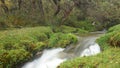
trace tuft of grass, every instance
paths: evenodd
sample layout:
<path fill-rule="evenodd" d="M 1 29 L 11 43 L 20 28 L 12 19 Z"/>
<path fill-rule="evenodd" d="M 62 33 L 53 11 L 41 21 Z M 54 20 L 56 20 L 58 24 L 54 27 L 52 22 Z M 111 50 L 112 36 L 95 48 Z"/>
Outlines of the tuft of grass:
<path fill-rule="evenodd" d="M 84 34 L 89 32 L 88 31 L 78 28 L 67 26 L 63 25 L 58 28 L 55 28 L 55 32 L 70 33 L 74 33 L 83 34 L 84 32 Z"/>
<path fill-rule="evenodd" d="M 52 35 L 51 36 L 49 40 L 49 46 L 52 47 L 65 47 L 70 44 L 72 43 L 76 43 L 77 41 L 77 37 L 73 34 L 70 33 L 66 34 L 60 33 L 56 33 Z"/>
<path fill-rule="evenodd" d="M 78 28 L 83 29 L 81 30 L 94 31 L 98 29 L 99 28 L 94 27 L 96 26 L 91 24 L 93 23 L 87 20 L 82 20 L 84 21 L 78 21 L 70 22 L 66 23 L 66 25 Z"/>
<path fill-rule="evenodd" d="M 108 30 L 107 34 L 106 34 L 102 37 L 99 39 L 98 38 L 98 42 L 101 46 L 105 46 L 104 47 L 108 45 L 116 47 L 116 46 L 119 47 L 120 47 L 120 31 L 119 33 L 120 29 L 120 25 L 117 25 L 112 27 Z"/>
<path fill-rule="evenodd" d="M 108 33 L 116 31 L 120 31 L 120 24 L 117 25 L 112 27 L 108 30 Z"/>

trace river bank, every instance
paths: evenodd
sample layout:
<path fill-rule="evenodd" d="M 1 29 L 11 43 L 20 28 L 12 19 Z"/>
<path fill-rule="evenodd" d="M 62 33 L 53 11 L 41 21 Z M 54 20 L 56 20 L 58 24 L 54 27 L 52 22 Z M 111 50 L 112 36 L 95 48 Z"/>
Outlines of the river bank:
<path fill-rule="evenodd" d="M 63 58 L 61 59 L 67 58 L 64 60 L 68 60 L 64 62 L 60 60 L 62 62 L 63 62 L 60 66 L 62 68 L 73 68 L 76 63 L 76 67 L 83 66 L 84 68 L 84 64 L 90 67 L 92 67 L 88 65 L 96 66 L 97 64 L 94 65 L 95 60 L 93 60 L 93 63 L 86 61 L 92 61 L 93 58 L 92 57 L 93 57 L 98 61 L 98 65 L 99 63 L 101 67 L 104 63 L 106 64 L 107 62 L 113 61 L 116 63 L 116 64 L 113 64 L 113 62 L 112 63 L 113 65 L 118 66 L 117 64 L 120 63 L 115 59 L 117 59 L 119 60 L 119 54 L 118 56 L 119 51 L 119 47 L 118 49 L 119 43 L 119 25 L 114 27 L 113 27 L 108 30 L 106 34 L 101 37 L 97 41 L 100 46 L 102 50 L 102 52 L 101 53 L 95 56 L 79 58 L 75 58 L 79 56 L 80 56 L 81 49 L 78 48 L 82 48 L 82 52 L 86 53 L 87 51 L 87 54 L 89 49 L 85 49 L 85 48 L 92 48 L 88 46 L 82 47 L 76 47 L 79 43 L 80 42 L 80 46 L 81 45 L 87 45 L 87 43 L 97 45 L 98 48 L 98 45 L 93 43 L 92 42 L 99 37 L 99 33 L 100 35 L 104 32 L 89 32 L 89 33 L 85 31 L 80 29 L 81 33 L 73 33 L 79 30 L 77 29 L 79 28 L 72 28 L 73 30 L 70 29 L 70 32 L 65 32 L 67 31 L 54 33 L 53 32 L 50 28 L 51 27 L 38 27 L 30 28 L 20 29 L 9 31 L 2 31 L 0 32 L 1 36 L 1 40 L 0 41 L 2 46 L 0 46 L 2 49 L 0 50 L 1 54 L 0 58 L 0 66 L 5 68 L 8 67 L 10 68 L 11 67 L 18 68 L 19 64 L 20 66 L 20 68 L 24 65 L 25 62 L 30 61 L 32 62 L 35 58 L 35 55 L 38 55 L 38 57 L 43 56 L 40 54 L 44 54 L 44 52 L 41 52 L 45 49 L 57 48 L 60 47 L 65 48 L 65 50 L 63 49 L 58 49 L 58 51 L 57 53 L 62 50 L 64 52 L 62 52 L 64 56 L 60 57 L 56 56 L 59 58 Z M 108 60 L 109 56 L 110 57 L 114 58 L 114 60 L 113 59 L 109 61 Z M 82 41 L 79 41 L 76 39 L 81 39 Z M 112 57 L 113 55 L 117 57 L 118 57 L 118 58 Z M 79 35 L 79 37 L 75 36 L 78 35 Z M 85 39 L 88 41 L 84 41 Z M 85 42 L 83 44 L 81 42 Z M 59 56 L 62 55 L 61 53 Z M 85 53 L 83 56 L 86 55 Z M 107 60 L 107 61 L 105 60 L 106 58 Z M 72 64 L 74 66 L 71 66 Z M 88 59 L 91 58 L 92 58 L 92 59 Z M 102 59 L 97 59 L 100 58 Z M 7 60 L 10 59 L 9 61 Z M 84 48 L 85 50 L 84 52 Z M 99 51 L 97 52 L 99 53 Z M 69 60 L 67 59 L 71 59 Z M 69 65 L 70 63 L 71 65 Z M 6 67 L 4 67 L 5 65 Z M 77 35 L 74 35 L 75 34 Z M 87 39 L 88 37 L 88 40 Z M 88 42 L 89 41 L 91 42 Z M 79 49 L 76 49 L 77 48 Z M 77 52 L 79 53 L 76 53 Z M 73 54 L 74 53 L 76 54 Z M 66 56 L 67 55 L 69 56 Z M 104 56 L 105 55 L 107 56 Z M 76 59 L 73 59 L 74 58 Z"/>

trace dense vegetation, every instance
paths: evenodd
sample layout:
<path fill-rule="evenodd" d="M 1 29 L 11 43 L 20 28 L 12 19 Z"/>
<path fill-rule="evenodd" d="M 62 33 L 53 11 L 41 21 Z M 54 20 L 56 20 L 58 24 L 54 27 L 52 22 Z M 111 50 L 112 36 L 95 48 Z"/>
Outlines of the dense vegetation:
<path fill-rule="evenodd" d="M 120 25 L 117 24 L 120 24 L 120 1 L 118 0 L 0 0 L 0 68 L 16 68 L 17 65 L 25 62 L 31 59 L 37 52 L 42 51 L 46 48 L 62 47 L 66 47 L 70 44 L 78 42 L 77 41 L 77 37 L 73 34 L 76 33 L 82 35 L 89 34 L 89 32 L 91 32 L 105 29 L 109 29 L 107 33 L 99 39 L 97 41 L 101 47 L 103 51 L 102 53 L 95 56 L 78 58 L 68 61 L 67 61 L 62 64 L 61 64 L 60 68 L 88 68 L 88 67 L 92 68 L 96 67 L 101 68 L 119 68 L 120 61 L 119 50 L 120 52 L 119 46 L 120 48 Z M 113 26 L 116 25 L 118 26 Z"/>
<path fill-rule="evenodd" d="M 29 26 L 46 25 L 50 25 L 53 27 L 63 25 L 67 25 L 79 28 L 86 29 L 90 29 L 90 31 L 98 30 L 102 30 L 104 28 L 109 28 L 109 27 L 119 23 L 120 19 L 119 17 L 120 15 L 120 10 L 119 5 L 120 7 L 120 1 L 118 0 L 104 0 L 106 1 L 100 0 L 0 0 L 0 17 L 1 15 L 0 22 L 0 26 L 2 29 L 8 27 L 18 27 Z M 95 28 L 92 28 L 93 27 Z"/>
<path fill-rule="evenodd" d="M 1 31 L 0 34 L 0 62 L 1 65 L 6 68 L 9 68 L 18 64 L 18 63 L 22 63 L 28 60 L 34 56 L 37 52 L 41 51 L 46 48 L 61 47 L 65 47 L 70 44 L 72 43 L 76 43 L 77 41 L 77 37 L 74 35 L 70 33 L 65 33 L 67 34 L 61 33 L 53 33 L 53 32 L 50 27 L 44 27 L 43 26 L 39 27 L 27 28 L 17 29 L 9 30 Z"/>
<path fill-rule="evenodd" d="M 119 56 L 120 52 L 120 24 L 116 26 L 110 28 L 107 33 L 97 40 L 97 41 L 101 47 L 103 51 L 101 51 L 103 52 L 95 56 L 85 57 L 80 58 L 76 58 L 72 60 L 67 61 L 61 64 L 60 68 L 118 68 L 120 67 L 119 63 L 120 65 L 120 54 Z"/>

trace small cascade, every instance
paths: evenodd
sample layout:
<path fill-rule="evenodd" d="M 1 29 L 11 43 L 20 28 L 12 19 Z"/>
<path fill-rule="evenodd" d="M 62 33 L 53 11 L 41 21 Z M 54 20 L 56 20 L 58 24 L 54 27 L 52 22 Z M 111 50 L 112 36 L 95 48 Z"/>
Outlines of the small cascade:
<path fill-rule="evenodd" d="M 44 51 L 42 56 L 41 57 L 37 59 L 32 62 L 27 63 L 26 65 L 21 68 L 56 68 L 58 65 L 66 60 L 65 58 L 63 59 L 59 58 L 59 56 L 58 56 L 60 52 L 61 52 L 65 49 L 61 48 L 55 48 L 57 49 L 46 50 Z"/>
<path fill-rule="evenodd" d="M 99 53 L 100 53 L 100 46 L 96 43 L 91 45 L 87 48 L 85 49 L 84 49 L 80 56 L 83 57 L 84 56 L 88 56 L 95 55 Z"/>
<path fill-rule="evenodd" d="M 76 45 L 71 45 L 65 49 L 64 48 L 60 48 L 45 50 L 44 51 L 41 57 L 35 60 L 24 65 L 22 68 L 56 68 L 62 63 L 67 60 L 72 59 L 76 57 L 80 57 L 87 56 L 95 55 L 99 53 L 100 53 L 100 46 L 95 42 L 96 40 L 100 35 L 96 34 L 97 35 L 91 35 L 83 37 L 78 37 L 79 39 L 79 43 Z"/>

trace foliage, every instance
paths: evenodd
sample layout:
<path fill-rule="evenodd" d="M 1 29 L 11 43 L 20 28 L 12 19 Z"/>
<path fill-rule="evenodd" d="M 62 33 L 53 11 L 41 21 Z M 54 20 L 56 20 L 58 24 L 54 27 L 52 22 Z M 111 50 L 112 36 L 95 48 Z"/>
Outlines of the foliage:
<path fill-rule="evenodd" d="M 48 40 L 50 35 L 52 34 L 52 30 L 48 27 L 45 27 L 41 26 L 41 27 L 25 28 L 13 30 L 10 30 L 0 31 L 0 49 L 1 47 L 0 54 L 0 64 L 2 64 L 5 68 L 9 67 L 7 68 L 12 68 L 10 67 L 15 66 L 19 63 L 23 63 L 22 62 L 26 61 L 32 57 L 33 57 L 34 54 L 36 54 L 36 52 L 43 50 L 46 46 L 47 48 L 47 43 L 44 42 Z"/>
<path fill-rule="evenodd" d="M 13 65 L 15 65 L 19 63 L 21 63 L 29 59 L 30 59 L 30 58 L 32 55 L 30 53 L 23 49 L 16 49 L 12 50 L 8 50 L 10 51 L 4 50 L 0 50 L 0 63 L 2 63 L 3 67 L 8 68 L 13 67 Z"/>
<path fill-rule="evenodd" d="M 84 32 L 84 34 L 89 32 L 87 31 L 79 28 L 75 28 L 70 26 L 61 25 L 63 26 L 57 27 L 55 28 L 55 32 L 70 33 L 74 33 L 83 34 Z"/>
<path fill-rule="evenodd" d="M 120 24 L 119 24 L 115 26 L 110 28 L 108 31 L 109 32 L 111 32 L 118 31 L 116 32 L 120 31 Z"/>
<path fill-rule="evenodd" d="M 74 20 L 71 16 L 70 22 L 67 22 L 66 25 L 73 27 L 79 28 L 85 30 L 89 31 L 93 31 L 97 30 L 96 27 L 96 25 L 91 24 L 94 23 L 88 20 L 82 20 L 84 21 L 80 20 L 81 21 L 77 20 Z"/>
<path fill-rule="evenodd" d="M 2 1 L 0 1 L 0 16 L 4 18 L 0 18 L 0 26 L 3 27 L 3 26 L 8 27 L 28 26 L 45 25 L 56 25 L 54 26 L 62 25 L 66 24 L 71 26 L 74 27 L 78 27 L 89 30 L 89 31 L 93 31 L 95 28 L 96 30 L 98 29 L 100 30 L 104 28 L 109 28 L 111 26 L 115 25 L 119 23 L 120 19 L 119 20 L 120 11 L 119 7 L 120 3 L 118 0 L 108 0 L 104 1 L 96 0 L 89 1 L 85 0 L 84 1 L 80 0 L 64 0 L 59 1 L 55 0 L 35 0 L 37 1 L 31 0 L 32 1 L 26 0 L 9 0 L 5 0 L 5 3 L 2 3 Z M 98 26 L 99 25 L 97 24 L 100 24 L 99 28 L 94 26 Z M 57 12 L 58 11 L 57 15 L 53 15 Z M 90 25 L 94 22 L 95 25 Z M 6 10 L 5 8 L 6 6 Z M 84 23 L 84 27 L 83 25 Z M 55 1 L 57 2 L 54 2 Z M 6 11 L 8 12 L 5 12 Z"/>
<path fill-rule="evenodd" d="M 115 25 L 117 26 L 111 27 L 108 31 L 108 33 L 104 35 L 104 36 L 99 39 L 98 40 L 99 44 L 102 45 L 106 44 L 109 45 L 114 46 L 115 47 L 120 45 L 119 41 L 120 43 L 120 35 L 119 31 L 120 25 Z M 102 43 L 103 44 L 101 44 L 101 43 Z"/>
<path fill-rule="evenodd" d="M 20 64 L 27 61 L 33 57 L 33 55 L 34 55 L 39 51 L 41 51 L 46 48 L 61 47 L 65 47 L 70 44 L 75 43 L 77 42 L 77 38 L 74 34 L 68 33 L 67 34 L 61 33 L 53 33 L 50 27 L 42 26 L 41 27 L 37 27 L 27 28 L 16 29 L 0 31 L 0 49 L 1 47 L 0 54 L 0 66 L 3 66 L 5 68 L 14 68 L 12 67 L 16 68 L 16 65 L 19 64 Z M 74 29 L 76 29 L 75 27 Z"/>
<path fill-rule="evenodd" d="M 118 48 L 112 48 L 114 47 L 111 48 L 106 50 L 102 52 L 102 53 L 95 56 L 87 57 L 82 57 L 76 58 L 72 60 L 67 61 L 61 64 L 59 68 L 119 68 L 120 64 L 119 66 L 120 62 L 120 57 L 119 59 L 120 55 L 119 56 L 120 50 L 119 52 L 120 49 Z"/>
<path fill-rule="evenodd" d="M 52 47 L 65 47 L 70 44 L 72 43 L 76 43 L 77 41 L 77 37 L 74 35 L 70 33 L 66 34 L 60 33 L 56 33 L 52 35 L 51 36 L 49 40 L 49 46 Z"/>
<path fill-rule="evenodd" d="M 101 37 L 97 40 L 98 43 L 101 47 L 102 52 L 99 54 L 94 56 L 84 57 L 79 57 L 72 60 L 69 60 L 61 64 L 59 68 L 118 68 L 120 67 L 119 63 L 120 65 L 120 60 L 119 56 L 120 58 L 119 52 L 120 54 L 120 49 L 119 47 L 120 43 L 119 45 L 120 40 L 120 36 L 119 29 L 120 25 L 116 25 L 118 26 L 111 27 L 108 31 L 108 33 L 107 33 Z M 117 29 L 119 30 L 116 30 Z"/>
<path fill-rule="evenodd" d="M 91 19 L 95 22 L 100 22 L 101 26 L 106 27 L 104 28 L 108 28 L 119 23 L 120 23 L 119 20 L 120 22 L 120 17 L 119 19 L 120 13 L 120 8 L 117 6 L 120 6 L 120 2 L 117 0 L 104 0 L 106 1 L 100 0 L 102 1 L 98 0 L 94 0 L 90 1 L 86 0 L 82 1 L 83 0 L 72 0 L 74 1 L 76 6 L 82 11 L 84 19 L 85 18 L 93 18 Z"/>

